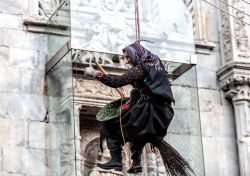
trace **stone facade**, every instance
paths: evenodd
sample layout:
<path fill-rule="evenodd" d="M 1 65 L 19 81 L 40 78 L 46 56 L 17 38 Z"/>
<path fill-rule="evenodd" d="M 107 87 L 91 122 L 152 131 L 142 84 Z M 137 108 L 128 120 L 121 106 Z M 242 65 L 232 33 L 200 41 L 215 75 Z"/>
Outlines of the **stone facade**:
<path fill-rule="evenodd" d="M 0 81 L 0 176 L 48 176 L 59 175 L 50 167 L 56 167 L 50 165 L 51 147 L 49 125 L 46 121 L 48 105 L 45 93 L 45 68 L 48 43 L 45 27 L 49 17 L 62 2 L 61 0 L 18 0 L 8 1 L 0 0 Z M 243 24 L 224 13 L 219 12 L 213 7 L 199 0 L 188 0 L 184 2 L 188 5 L 194 19 L 193 24 L 196 42 L 196 53 L 198 61 L 196 67 L 198 91 L 198 98 L 202 137 L 202 144 L 204 163 L 204 175 L 209 176 L 246 176 L 250 175 L 250 144 L 249 140 L 250 132 L 250 98 L 249 77 L 250 73 L 249 50 L 249 27 Z M 87 104 L 99 108 L 114 98 L 118 97 L 115 91 L 100 84 L 93 80 L 78 79 L 74 80 L 76 97 L 74 102 L 75 132 L 76 155 L 77 165 L 77 175 L 122 175 L 122 173 L 106 173 L 93 167 L 93 160 L 98 158 L 98 132 L 99 126 L 93 120 L 93 116 L 97 109 L 86 108 Z M 143 155 L 148 161 L 143 165 L 148 175 L 153 175 L 157 172 L 160 176 L 166 174 L 161 160 L 157 154 L 149 152 L 149 147 L 146 147 Z M 221 8 L 242 20 L 246 20 L 246 15 L 236 11 L 222 3 L 215 3 Z M 248 6 L 239 0 L 226 0 L 224 1 L 247 13 Z M 54 34 L 67 26 L 63 25 L 53 31 Z M 88 121 L 80 122 L 83 116 L 88 117 Z M 104 93 L 105 99 L 95 99 Z M 63 175 L 67 175 L 67 169 L 62 171 Z M 125 88 L 126 92 L 129 92 L 130 88 Z M 77 53 L 81 56 L 87 53 Z M 118 70 L 109 70 L 114 73 Z M 70 154 L 65 151 L 65 155 Z M 125 163 L 126 168 L 129 165 Z"/>

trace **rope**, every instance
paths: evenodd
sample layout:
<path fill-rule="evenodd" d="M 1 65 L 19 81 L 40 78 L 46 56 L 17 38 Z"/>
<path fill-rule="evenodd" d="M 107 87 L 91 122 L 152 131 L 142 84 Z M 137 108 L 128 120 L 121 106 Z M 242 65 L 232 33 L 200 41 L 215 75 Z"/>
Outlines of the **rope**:
<path fill-rule="evenodd" d="M 135 5 L 135 21 L 136 35 L 136 42 L 140 42 L 140 25 L 139 10 L 139 5 L 138 1 L 140 0 L 136 0 L 134 1 Z"/>

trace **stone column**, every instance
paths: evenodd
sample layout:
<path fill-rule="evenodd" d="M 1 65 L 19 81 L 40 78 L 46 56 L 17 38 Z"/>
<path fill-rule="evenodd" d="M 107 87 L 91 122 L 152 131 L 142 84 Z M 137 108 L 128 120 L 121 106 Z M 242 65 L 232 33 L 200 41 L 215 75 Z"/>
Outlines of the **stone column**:
<path fill-rule="evenodd" d="M 80 109 L 81 105 L 74 103 L 74 115 L 75 127 L 74 131 L 75 129 L 75 143 L 76 157 L 75 155 L 76 159 L 76 170 L 77 176 L 82 176 L 81 159 L 81 148 L 80 143 L 81 143 L 80 126 L 80 120 L 79 122 L 80 114 Z"/>
<path fill-rule="evenodd" d="M 249 85 L 250 81 L 250 78 L 246 78 L 238 77 L 232 80 L 231 83 L 230 89 L 226 92 L 227 96 L 232 99 L 233 104 L 234 108 L 235 116 L 236 127 L 237 137 L 238 151 L 240 168 L 240 172 L 242 176 L 246 176 L 250 175 L 250 159 L 249 154 L 248 147 L 250 147 L 250 136 L 249 138 L 250 132 L 250 89 Z"/>
<path fill-rule="evenodd" d="M 233 106 L 234 106 L 235 118 L 236 127 L 237 139 L 238 150 L 239 162 L 240 172 L 241 176 L 249 176 L 250 174 L 250 159 L 249 154 L 250 152 L 248 148 L 250 148 L 250 76 L 243 76 L 243 72 L 242 70 L 241 76 L 234 74 L 229 77 L 226 79 L 221 83 L 221 87 L 225 92 L 226 97 L 232 100 Z"/>

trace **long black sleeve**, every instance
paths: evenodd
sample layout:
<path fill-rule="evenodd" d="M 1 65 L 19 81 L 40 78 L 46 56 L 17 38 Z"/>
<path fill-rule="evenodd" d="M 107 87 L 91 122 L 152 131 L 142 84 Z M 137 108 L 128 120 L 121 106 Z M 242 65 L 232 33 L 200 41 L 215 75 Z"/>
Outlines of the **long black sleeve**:
<path fill-rule="evenodd" d="M 143 78 L 144 76 L 144 71 L 142 67 L 140 66 L 136 66 L 128 70 L 125 74 L 121 75 L 109 75 L 97 74 L 96 79 L 97 79 L 104 84 L 110 87 L 117 88 L 117 87 L 121 87 L 126 85 L 131 84 L 135 81 Z"/>

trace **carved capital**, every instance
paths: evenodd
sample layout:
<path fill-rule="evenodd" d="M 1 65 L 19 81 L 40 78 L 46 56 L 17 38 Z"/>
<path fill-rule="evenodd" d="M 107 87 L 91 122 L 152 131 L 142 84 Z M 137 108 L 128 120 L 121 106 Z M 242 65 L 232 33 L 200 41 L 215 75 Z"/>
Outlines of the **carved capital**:
<path fill-rule="evenodd" d="M 220 86 L 225 92 L 226 93 L 226 97 L 232 99 L 232 101 L 236 101 L 245 100 L 250 101 L 250 63 L 244 62 L 231 62 L 231 63 L 219 70 L 217 73 L 218 79 L 219 77 Z"/>

